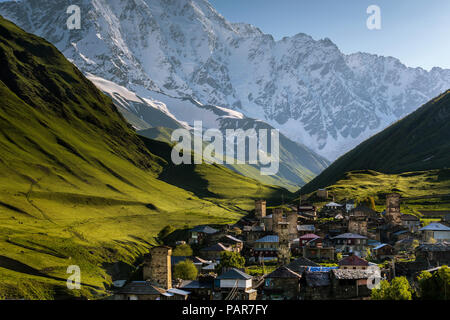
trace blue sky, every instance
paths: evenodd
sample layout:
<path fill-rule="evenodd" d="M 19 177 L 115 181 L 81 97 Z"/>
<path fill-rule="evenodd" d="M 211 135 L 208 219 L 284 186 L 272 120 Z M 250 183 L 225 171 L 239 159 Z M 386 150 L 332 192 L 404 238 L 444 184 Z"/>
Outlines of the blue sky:
<path fill-rule="evenodd" d="M 290 0 L 210 0 L 211 4 L 228 20 L 232 22 L 244 22 L 252 24 L 260 28 L 263 32 L 271 34 L 278 40 L 285 36 L 291 36 L 301 32 L 308 34 L 317 39 L 328 37 L 345 53 L 364 52 L 396 57 L 409 66 L 429 69 L 435 66 L 450 68 L 450 0 Z M 378 5 L 381 10 L 381 30 L 369 30 L 366 25 L 366 21 L 369 16 L 366 12 L 368 5 Z"/>

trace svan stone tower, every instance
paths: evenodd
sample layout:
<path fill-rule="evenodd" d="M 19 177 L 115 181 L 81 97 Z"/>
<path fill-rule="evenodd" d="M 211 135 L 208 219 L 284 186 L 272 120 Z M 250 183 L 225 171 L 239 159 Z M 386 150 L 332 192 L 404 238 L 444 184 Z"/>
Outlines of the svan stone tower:
<path fill-rule="evenodd" d="M 171 256 L 172 252 L 171 248 L 167 246 L 158 246 L 152 248 L 149 254 L 145 257 L 144 261 L 143 274 L 144 279 L 153 283 L 163 288 L 168 289 L 172 288 Z"/>

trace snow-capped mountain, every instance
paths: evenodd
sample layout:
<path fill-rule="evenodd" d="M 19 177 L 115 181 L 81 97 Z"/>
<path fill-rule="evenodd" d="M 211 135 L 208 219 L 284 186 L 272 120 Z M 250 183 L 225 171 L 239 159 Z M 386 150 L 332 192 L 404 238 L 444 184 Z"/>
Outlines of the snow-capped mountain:
<path fill-rule="evenodd" d="M 53 43 L 85 73 L 90 73 L 123 86 L 139 94 L 146 91 L 158 91 L 172 97 L 189 98 L 204 104 L 215 105 L 238 111 L 251 118 L 260 119 L 281 130 L 287 137 L 302 143 L 331 160 L 336 158 L 373 134 L 416 109 L 424 103 L 450 87 L 450 70 L 435 68 L 428 72 L 420 68 L 408 68 L 395 58 L 359 53 L 344 55 L 330 39 L 316 40 L 303 33 L 277 41 L 271 36 L 248 24 L 227 22 L 206 0 L 90 0 L 69 1 L 81 8 L 81 30 L 69 30 L 66 25 L 68 0 L 23 0 L 0 3 L 0 13 L 26 30 L 40 35 Z"/>

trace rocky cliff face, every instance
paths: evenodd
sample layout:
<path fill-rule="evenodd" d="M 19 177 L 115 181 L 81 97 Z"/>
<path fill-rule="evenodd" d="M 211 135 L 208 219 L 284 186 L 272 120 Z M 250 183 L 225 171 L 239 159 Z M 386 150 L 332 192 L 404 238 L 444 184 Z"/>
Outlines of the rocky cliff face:
<path fill-rule="evenodd" d="M 67 1 L 24 0 L 20 2 L 0 3 L 0 13 L 29 31 L 44 37 L 53 43 L 82 70 L 116 83 L 136 92 L 158 91 L 176 97 L 190 97 L 204 104 L 217 105 L 239 111 L 249 117 L 266 121 L 290 138 L 302 143 L 331 160 L 349 150 L 365 139 L 412 111 L 450 87 L 450 70 L 435 68 L 428 72 L 420 68 L 408 68 L 395 58 L 359 53 L 344 55 L 330 39 L 316 40 L 303 33 L 277 41 L 271 36 L 248 24 L 227 22 L 206 0 L 129 0 L 125 1 L 85 0 L 76 1 L 81 9 L 81 30 L 67 30 Z"/>

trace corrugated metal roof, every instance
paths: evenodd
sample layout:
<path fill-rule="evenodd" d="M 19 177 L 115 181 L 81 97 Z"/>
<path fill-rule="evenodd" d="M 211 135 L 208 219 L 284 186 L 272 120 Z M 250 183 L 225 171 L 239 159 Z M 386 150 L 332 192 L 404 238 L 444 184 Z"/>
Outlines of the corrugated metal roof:
<path fill-rule="evenodd" d="M 275 243 L 278 243 L 279 241 L 279 239 L 278 235 L 268 235 L 264 237 L 255 241 L 256 242 Z"/>
<path fill-rule="evenodd" d="M 236 279 L 243 280 L 247 280 L 252 279 L 252 276 L 251 276 L 240 270 L 235 268 L 233 268 L 228 271 L 224 273 L 215 279 L 232 279 L 232 280 Z"/>
<path fill-rule="evenodd" d="M 175 288 L 170 288 L 172 289 L 167 290 L 167 292 L 179 295 L 189 295 L 190 293 L 190 292 Z"/>
<path fill-rule="evenodd" d="M 339 235 L 331 239 L 367 239 L 367 237 L 357 234 L 349 233 L 346 233 Z"/>
<path fill-rule="evenodd" d="M 426 226 L 418 230 L 421 231 L 450 231 L 450 228 L 440 223 L 433 222 Z"/>

